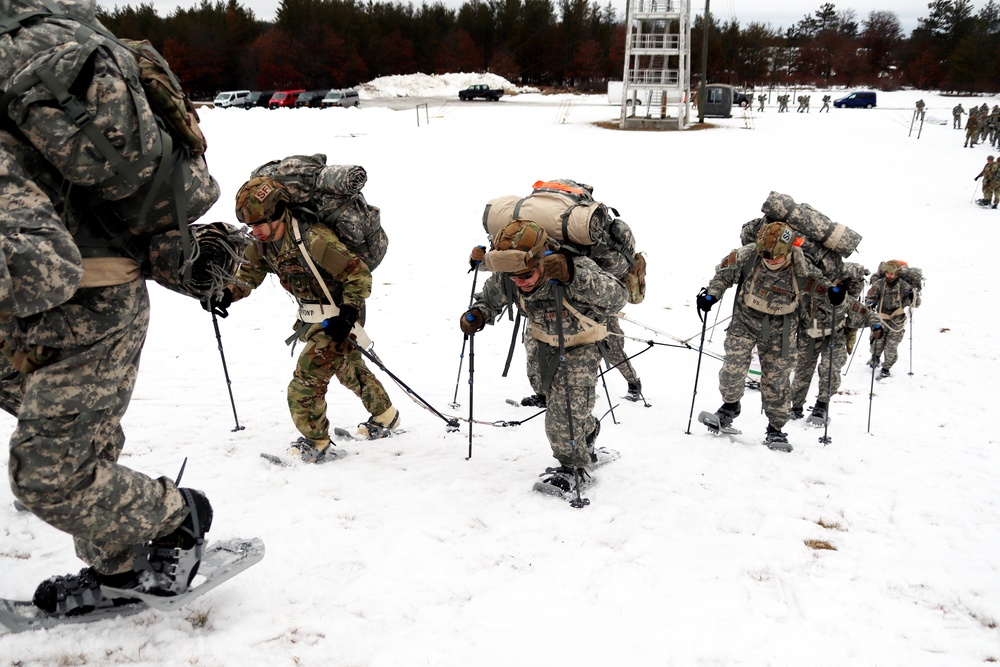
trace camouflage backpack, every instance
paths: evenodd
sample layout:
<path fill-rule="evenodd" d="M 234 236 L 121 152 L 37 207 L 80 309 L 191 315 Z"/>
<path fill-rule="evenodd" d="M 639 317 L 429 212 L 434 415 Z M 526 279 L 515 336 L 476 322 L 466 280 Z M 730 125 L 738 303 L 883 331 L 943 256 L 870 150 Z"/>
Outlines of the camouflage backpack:
<path fill-rule="evenodd" d="M 367 173 L 363 167 L 356 165 L 327 165 L 327 157 L 321 153 L 309 156 L 295 155 L 266 163 L 253 170 L 251 177 L 267 176 L 288 187 L 293 211 L 300 223 L 307 224 L 318 222 L 331 228 L 342 242 L 365 262 L 370 271 L 374 271 L 384 259 L 388 245 L 387 235 L 381 225 L 380 209 L 369 204 L 361 192 L 367 181 Z"/>
<path fill-rule="evenodd" d="M 81 190 L 92 213 L 102 226 L 105 240 L 142 264 L 149 259 L 148 237 L 176 229 L 182 250 L 179 282 L 187 283 L 199 250 L 188 226 L 204 214 L 218 199 L 219 189 L 204 160 L 205 140 L 198 127 L 198 117 L 163 59 L 148 43 L 119 40 L 97 21 L 95 0 L 5 0 L 0 15 L 0 124 L 35 148 L 64 179 L 67 192 L 73 185 Z"/>
<path fill-rule="evenodd" d="M 594 261 L 598 266 L 621 280 L 629 290 L 629 303 L 638 304 L 644 299 L 646 287 L 646 260 L 643 254 L 635 252 L 635 238 L 629 225 L 618 216 L 618 212 L 593 198 L 593 187 L 566 179 L 539 181 L 533 185 L 532 193 L 525 198 L 512 195 L 492 199 L 486 205 L 483 216 L 483 226 L 491 238 L 508 223 L 516 219 L 530 220 L 543 228 L 550 237 L 564 244 L 569 244 Z"/>

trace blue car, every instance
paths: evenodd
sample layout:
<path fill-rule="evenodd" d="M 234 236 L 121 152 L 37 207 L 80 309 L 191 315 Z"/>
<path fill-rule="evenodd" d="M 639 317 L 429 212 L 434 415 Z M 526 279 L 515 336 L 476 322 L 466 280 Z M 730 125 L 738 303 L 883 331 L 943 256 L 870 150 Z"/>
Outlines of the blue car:
<path fill-rule="evenodd" d="M 874 108 L 877 106 L 876 101 L 876 92 L 854 92 L 847 96 L 833 101 L 834 106 L 838 108 Z"/>

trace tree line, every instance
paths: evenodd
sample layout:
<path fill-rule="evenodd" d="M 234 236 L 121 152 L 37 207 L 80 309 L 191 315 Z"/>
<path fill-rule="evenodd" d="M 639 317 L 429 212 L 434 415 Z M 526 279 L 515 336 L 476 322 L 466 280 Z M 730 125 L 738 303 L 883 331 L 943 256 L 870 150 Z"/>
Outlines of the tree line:
<path fill-rule="evenodd" d="M 438 2 L 420 5 L 356 0 L 281 0 L 273 21 L 262 21 L 236 0 L 202 0 L 199 6 L 160 17 L 150 3 L 100 11 L 100 21 L 121 37 L 148 39 L 167 59 L 193 99 L 208 99 L 223 89 L 348 88 L 384 75 L 490 71 L 520 85 L 567 88 L 587 92 L 602 90 L 606 81 L 622 79 L 626 24 L 609 2 L 603 7 L 595 0 L 469 0 L 455 11 Z M 906 85 L 964 92 L 995 92 L 1000 86 L 1000 9 L 994 0 L 975 13 L 970 0 L 933 0 L 911 35 L 905 36 L 895 12 L 873 11 L 860 21 L 853 10 L 838 10 L 832 2 L 785 29 L 754 22 L 743 27 L 737 19 L 720 22 L 709 16 L 708 81 L 755 88 L 812 85 L 866 86 L 886 90 Z M 698 84 L 705 19 L 699 14 L 692 23 L 693 86 Z"/>

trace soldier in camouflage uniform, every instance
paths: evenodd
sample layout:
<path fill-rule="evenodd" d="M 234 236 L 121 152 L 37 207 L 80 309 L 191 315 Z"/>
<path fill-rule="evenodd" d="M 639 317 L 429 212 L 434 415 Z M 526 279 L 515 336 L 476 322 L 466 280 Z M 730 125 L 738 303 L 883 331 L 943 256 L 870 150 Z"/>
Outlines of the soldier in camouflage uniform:
<path fill-rule="evenodd" d="M 553 454 L 560 466 L 546 470 L 544 482 L 568 491 L 572 489 L 576 475 L 586 473 L 586 467 L 596 460 L 595 444 L 600 425 L 592 414 L 596 396 L 595 389 L 602 354 L 597 344 L 607 336 L 607 322 L 627 303 L 627 289 L 619 280 L 586 257 L 564 254 L 539 226 L 529 221 L 515 220 L 502 228 L 494 237 L 491 251 L 485 255 L 486 266 L 494 273 L 475 296 L 474 305 L 461 317 L 460 324 L 464 334 L 473 335 L 495 320 L 509 302 L 501 281 L 509 274 L 518 288 L 517 305 L 528 321 L 527 335 L 534 340 L 527 345 L 529 376 L 537 374 L 541 391 L 547 398 L 545 429 Z M 565 347 L 565 358 L 559 359 L 560 345 Z M 562 308 L 557 306 L 558 292 L 562 294 Z"/>
<path fill-rule="evenodd" d="M 862 265 L 854 263 L 844 263 L 844 273 L 847 278 L 840 284 L 849 291 L 844 303 L 836 307 L 832 306 L 827 298 L 817 298 L 810 294 L 803 294 L 799 310 L 799 329 L 797 345 L 797 359 L 791 387 L 792 393 L 790 419 L 801 419 L 804 415 L 803 407 L 811 384 L 814 370 L 818 380 L 818 396 L 812 410 L 813 423 L 822 424 L 828 418 L 830 398 L 839 390 L 842 369 L 848 358 L 847 332 L 870 326 L 876 330 L 881 327 L 878 319 L 870 309 L 859 301 L 865 280 L 865 270 Z"/>
<path fill-rule="evenodd" d="M 0 130 L 0 173 L 4 174 L 0 195 L 0 344 L 4 357 L 0 395 L 3 408 L 18 418 L 9 446 L 9 479 L 14 496 L 40 519 L 73 536 L 77 555 L 89 565 L 77 575 L 50 578 L 38 586 L 32 601 L 48 614 L 74 614 L 114 604 L 100 590 L 101 584 L 128 589 L 139 586 L 139 570 L 156 559 L 143 551 L 145 545 L 176 547 L 189 552 L 211 527 L 212 508 L 202 492 L 178 488 L 168 477 L 152 478 L 117 463 L 126 440 L 120 422 L 130 401 L 149 321 L 149 301 L 138 263 L 111 248 L 79 243 L 78 239 L 99 239 L 99 226 L 83 204 L 63 198 L 65 180 L 31 146 Z"/>
<path fill-rule="evenodd" d="M 889 377 L 891 369 L 898 359 L 898 347 L 904 336 L 906 318 L 905 307 L 916 308 L 920 306 L 920 274 L 917 269 L 912 269 L 899 260 L 889 260 L 881 264 L 878 272 L 872 279 L 866 299 L 868 305 L 881 320 L 882 330 L 873 329 L 870 344 L 871 358 L 868 364 L 874 370 L 882 362 L 881 378 Z"/>
<path fill-rule="evenodd" d="M 799 320 L 797 313 L 801 294 L 808 293 L 818 299 L 827 295 L 839 305 L 843 299 L 843 290 L 828 283 L 820 270 L 810 263 L 794 244 L 795 234 L 786 224 L 770 221 L 761 227 L 756 242 L 733 251 L 720 262 L 708 287 L 697 299 L 698 308 L 707 313 L 730 286 L 739 283 L 733 318 L 725 340 L 725 360 L 719 376 L 723 404 L 716 413 L 722 426 L 729 427 L 741 411 L 740 401 L 744 393 L 746 376 L 751 363 L 753 350 L 757 348 L 761 366 L 761 392 L 764 411 L 768 419 L 764 442 L 771 448 L 780 451 L 792 451 L 786 435 L 781 430 L 789 418 L 790 399 L 789 376 L 795 363 L 795 344 Z"/>
<path fill-rule="evenodd" d="M 973 180 L 983 179 L 983 186 L 982 184 L 983 197 L 978 203 L 983 206 L 988 206 L 992 203 L 992 208 L 996 210 L 1000 196 L 1000 163 L 996 162 L 993 155 L 988 155 L 986 163 L 980 173 Z"/>
<path fill-rule="evenodd" d="M 823 105 L 820 110 L 820 112 L 826 111 L 828 114 L 830 110 L 831 97 L 828 93 L 828 95 L 824 95 L 822 99 Z"/>
<path fill-rule="evenodd" d="M 368 267 L 324 224 L 307 225 L 293 216 L 288 190 L 282 184 L 268 177 L 252 178 L 240 188 L 236 200 L 236 215 L 240 221 L 250 226 L 256 241 L 247 248 L 236 282 L 226 288 L 220 301 L 211 305 L 222 309 L 247 296 L 262 283 L 268 273 L 276 274 L 281 284 L 300 303 L 299 320 L 294 324 L 300 340 L 307 343 L 300 355 L 287 392 L 288 404 L 293 423 L 302 435 L 289 452 L 307 462 L 323 462 L 336 458 L 339 452 L 330 445 L 330 427 L 325 396 L 332 376 L 359 397 L 371 416 L 357 432 L 370 439 L 388 437 L 400 424 L 400 417 L 381 383 L 368 369 L 359 349 L 347 338 L 358 333 L 355 325 L 363 325 L 365 301 L 371 294 L 372 278 Z"/>
<path fill-rule="evenodd" d="M 953 115 L 953 129 L 961 129 L 961 116 L 966 113 L 961 103 L 960 103 L 954 107 L 952 111 Z"/>
<path fill-rule="evenodd" d="M 964 147 L 974 147 L 976 143 L 978 134 L 979 126 L 978 112 L 976 108 L 971 108 L 965 127 L 966 130 Z"/>

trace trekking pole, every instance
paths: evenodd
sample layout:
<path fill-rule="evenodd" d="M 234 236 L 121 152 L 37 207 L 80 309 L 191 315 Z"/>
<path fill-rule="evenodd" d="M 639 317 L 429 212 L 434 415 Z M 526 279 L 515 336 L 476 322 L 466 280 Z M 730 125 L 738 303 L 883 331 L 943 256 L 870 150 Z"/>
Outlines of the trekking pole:
<path fill-rule="evenodd" d="M 236 432 L 246 429 L 239 424 L 237 412 L 231 386 L 231 382 L 224 353 L 220 330 L 217 320 L 216 314 L 213 309 L 211 313 L 221 359 L 227 386 L 235 421 L 235 428 L 231 431 Z"/>
<path fill-rule="evenodd" d="M 613 422 L 616 426 L 618 424 L 614 412 L 614 408 L 606 382 L 605 373 L 599 373 L 609 406 L 609 412 L 612 416 Z M 611 366 L 605 357 L 605 364 L 608 371 L 611 371 Z"/>
<path fill-rule="evenodd" d="M 702 323 L 701 337 L 698 350 L 698 358 L 693 392 L 688 424 L 685 433 L 691 435 L 690 427 L 692 422 L 695 403 L 697 393 L 697 389 L 700 373 L 700 368 L 702 357 L 706 331 L 707 321 L 707 314 L 702 313 L 700 309 L 697 314 Z M 702 292 L 705 292 L 704 287 Z"/>
<path fill-rule="evenodd" d="M 827 352 L 829 362 L 827 380 L 827 392 L 828 396 L 827 407 L 827 413 L 824 422 L 824 433 L 817 441 L 825 446 L 833 441 L 828 435 L 828 430 L 830 419 L 830 410 L 832 401 L 833 369 L 835 330 L 832 330 L 828 337 Z M 835 314 L 836 308 L 831 318 L 832 322 L 832 326 L 835 326 Z"/>
<path fill-rule="evenodd" d="M 920 123 L 918 129 L 918 135 L 917 137 L 919 141 L 919 139 L 921 135 L 924 122 L 925 114 L 922 112 L 920 115 Z"/>
<path fill-rule="evenodd" d="M 716 316 L 715 321 L 711 327 L 712 333 L 709 339 L 709 343 L 712 343 L 714 340 L 714 332 L 718 324 L 718 320 L 721 310 L 721 309 L 716 311 Z"/>
<path fill-rule="evenodd" d="M 872 366 L 871 377 L 869 400 L 868 422 L 867 427 L 867 433 L 871 434 L 870 433 L 870 429 L 872 409 L 872 405 L 874 393 L 873 393 L 875 377 L 875 366 Z"/>
<path fill-rule="evenodd" d="M 558 358 L 561 365 L 565 360 L 565 344 L 562 319 L 563 299 L 562 286 L 557 282 L 553 281 L 556 299 L 556 307 L 555 312 L 558 335 Z M 564 386 L 566 401 L 566 413 L 568 424 L 570 446 L 576 454 L 577 444 L 575 438 L 572 414 L 572 401 L 568 374 L 564 365 Z M 571 508 L 582 508 L 590 504 L 589 499 L 581 497 L 580 485 L 582 480 L 579 467 L 574 467 L 574 472 L 576 492 L 576 498 L 570 501 Z"/>
<path fill-rule="evenodd" d="M 468 382 L 469 386 L 469 446 L 467 460 L 472 459 L 473 439 L 473 434 L 474 378 L 474 335 L 468 337 L 469 342 L 469 378 Z"/>
<path fill-rule="evenodd" d="M 908 137 L 912 136 L 912 130 L 917 117 L 918 112 L 915 110 L 913 114 L 913 116 L 911 120 L 911 124 L 909 130 Z"/>
<path fill-rule="evenodd" d="M 854 357 L 857 351 L 858 347 L 858 342 L 856 339 L 850 358 L 844 371 L 841 375 L 846 376 L 848 372 Z"/>
<path fill-rule="evenodd" d="M 908 375 L 910 376 L 914 375 L 913 370 L 913 308 L 911 304 L 909 308 L 909 370 Z"/>
<path fill-rule="evenodd" d="M 374 363 L 384 372 L 392 378 L 394 382 L 403 389 L 416 401 L 445 422 L 450 432 L 459 430 L 459 420 L 455 418 L 448 418 L 435 408 L 427 401 L 413 390 L 397 376 L 388 369 L 378 357 L 378 356 L 361 346 L 354 337 L 349 336 L 347 339 L 354 347 L 358 349 L 363 356 Z"/>
<path fill-rule="evenodd" d="M 470 342 L 469 334 L 465 334 L 463 340 L 462 348 L 460 354 L 460 362 L 456 379 L 456 384 L 454 392 L 453 400 L 448 406 L 456 409 L 461 406 L 457 401 L 457 396 L 464 357 L 466 344 Z M 472 308 L 478 276 L 479 263 L 471 270 L 474 274 L 470 296 L 469 304 L 467 310 Z"/>

